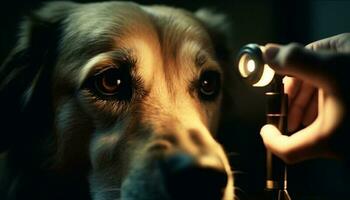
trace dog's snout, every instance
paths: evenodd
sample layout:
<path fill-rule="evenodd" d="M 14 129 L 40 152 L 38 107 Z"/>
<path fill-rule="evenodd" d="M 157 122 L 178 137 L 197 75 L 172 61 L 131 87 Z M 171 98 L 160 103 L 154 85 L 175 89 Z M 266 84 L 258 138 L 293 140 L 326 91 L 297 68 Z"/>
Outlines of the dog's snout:
<path fill-rule="evenodd" d="M 228 176 L 220 159 L 213 156 L 206 155 L 201 157 L 196 157 L 183 153 L 176 153 L 164 159 L 161 166 L 164 177 L 165 185 L 171 199 L 174 200 L 198 199 L 205 200 L 219 200 L 223 198 L 223 194 L 227 184 Z"/>
<path fill-rule="evenodd" d="M 184 130 L 165 130 L 163 134 L 158 134 L 154 139 L 150 146 L 150 150 L 169 149 L 181 149 L 185 151 L 192 152 L 204 152 L 214 147 L 213 144 L 214 140 L 209 132 L 201 131 L 197 129 L 186 129 L 188 130 L 182 129 Z"/>

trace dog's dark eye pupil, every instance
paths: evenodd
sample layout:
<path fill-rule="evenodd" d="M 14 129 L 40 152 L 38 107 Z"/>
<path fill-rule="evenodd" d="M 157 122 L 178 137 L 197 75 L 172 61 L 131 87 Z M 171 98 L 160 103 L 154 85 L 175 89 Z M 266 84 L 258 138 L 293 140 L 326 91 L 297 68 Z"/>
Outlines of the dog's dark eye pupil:
<path fill-rule="evenodd" d="M 201 89 L 203 93 L 207 95 L 211 95 L 215 90 L 216 84 L 216 82 L 212 80 L 203 80 L 201 84 Z"/>
<path fill-rule="evenodd" d="M 212 99 L 216 97 L 220 89 L 220 75 L 218 72 L 214 71 L 205 71 L 207 72 L 203 72 L 200 78 L 200 86 L 199 91 L 200 89 L 200 95 L 203 99 L 208 100 Z"/>
<path fill-rule="evenodd" d="M 123 88 L 127 81 L 125 75 L 119 69 L 115 68 L 111 68 L 104 71 L 97 75 L 96 76 L 94 82 L 95 90 L 102 95 L 109 96 L 117 95 L 118 94 L 122 93 L 125 89 Z"/>
<path fill-rule="evenodd" d="M 106 73 L 102 76 L 100 81 L 97 83 L 99 83 L 99 87 L 103 92 L 108 94 L 117 92 L 120 87 L 122 83 L 122 82 L 121 78 L 115 73 L 111 72 L 110 73 Z"/>

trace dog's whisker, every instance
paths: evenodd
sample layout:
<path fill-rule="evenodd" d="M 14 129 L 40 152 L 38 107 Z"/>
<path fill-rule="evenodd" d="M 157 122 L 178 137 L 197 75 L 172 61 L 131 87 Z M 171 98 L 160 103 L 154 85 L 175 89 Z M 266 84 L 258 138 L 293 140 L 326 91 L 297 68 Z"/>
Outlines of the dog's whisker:
<path fill-rule="evenodd" d="M 240 155 L 240 154 L 236 152 L 228 152 L 225 154 L 229 157 L 241 156 Z"/>
<path fill-rule="evenodd" d="M 240 199 L 236 194 L 234 197 L 234 200 L 240 200 Z"/>
<path fill-rule="evenodd" d="M 239 175 L 246 174 L 246 172 L 237 170 L 235 171 L 231 171 L 232 175 Z"/>
<path fill-rule="evenodd" d="M 241 199 L 237 196 L 237 192 L 235 191 L 237 191 L 245 197 L 246 197 L 247 200 L 248 198 L 248 197 L 245 191 L 239 187 L 235 186 L 234 188 L 235 192 L 235 200 L 237 197 L 238 200 Z"/>
<path fill-rule="evenodd" d="M 239 191 L 245 193 L 245 191 L 239 187 L 235 186 L 234 189 Z"/>

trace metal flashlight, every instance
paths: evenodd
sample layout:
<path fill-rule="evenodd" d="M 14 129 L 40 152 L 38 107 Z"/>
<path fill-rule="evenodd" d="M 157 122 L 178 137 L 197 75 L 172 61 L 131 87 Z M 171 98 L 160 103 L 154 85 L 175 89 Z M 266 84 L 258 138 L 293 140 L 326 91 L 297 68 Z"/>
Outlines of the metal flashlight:
<path fill-rule="evenodd" d="M 267 99 L 266 118 L 267 123 L 275 126 L 281 131 L 282 135 L 287 133 L 287 116 L 288 96 L 284 92 L 284 86 L 282 80 L 283 77 L 279 75 L 275 75 L 274 70 L 269 67 L 263 60 L 263 55 L 264 47 L 254 44 L 247 44 L 240 49 L 237 59 L 237 65 L 240 76 L 249 84 L 255 87 L 263 87 L 269 85 L 269 91 L 265 93 Z M 266 194 L 266 199 L 271 200 L 289 200 L 291 199 L 287 191 L 287 170 L 286 166 L 282 160 L 275 156 L 268 150 L 266 152 L 266 184 L 265 188 Z"/>

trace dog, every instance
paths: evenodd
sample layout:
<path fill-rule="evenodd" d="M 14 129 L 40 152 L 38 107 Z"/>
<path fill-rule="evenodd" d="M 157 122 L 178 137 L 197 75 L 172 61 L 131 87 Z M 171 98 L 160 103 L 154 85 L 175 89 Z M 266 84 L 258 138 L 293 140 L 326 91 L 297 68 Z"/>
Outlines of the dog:
<path fill-rule="evenodd" d="M 234 200 L 234 181 L 231 169 L 223 148 L 215 139 L 221 113 L 226 73 L 229 61 L 229 30 L 223 16 L 204 9 L 193 12 L 165 6 L 144 6 L 129 2 L 107 2 L 83 4 L 70 2 L 50 2 L 26 18 L 20 26 L 18 43 L 0 69 L 0 93 L 2 114 L 0 140 L 0 152 L 4 153 L 5 163 L 1 179 L 0 198 L 8 200 L 28 199 L 157 200 L 189 200 Z"/>

